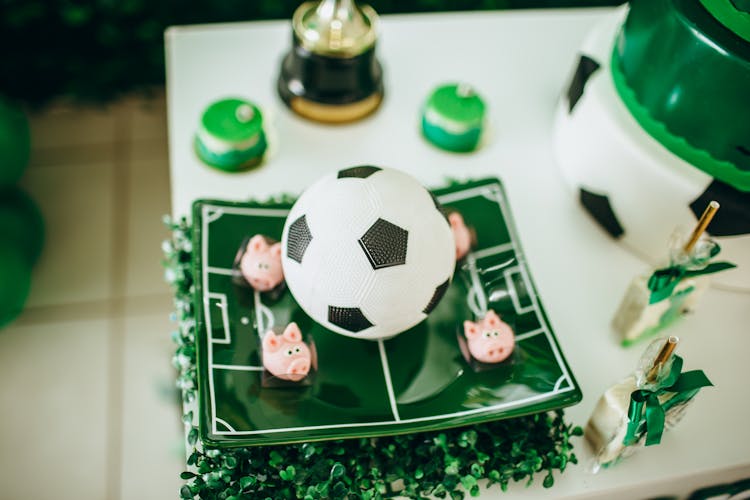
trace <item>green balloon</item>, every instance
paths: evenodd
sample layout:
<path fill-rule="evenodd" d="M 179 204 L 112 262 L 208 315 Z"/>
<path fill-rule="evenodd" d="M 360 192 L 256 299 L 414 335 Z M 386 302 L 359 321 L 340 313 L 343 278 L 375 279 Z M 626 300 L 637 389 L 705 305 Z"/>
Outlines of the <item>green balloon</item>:
<path fill-rule="evenodd" d="M 0 188 L 0 241 L 10 243 L 21 252 L 29 267 L 33 266 L 37 261 L 41 253 L 44 241 L 44 222 L 40 211 L 32 199 L 18 188 L 13 187 L 9 188 Z M 0 274 L 0 281 L 5 281 L 4 275 Z"/>
<path fill-rule="evenodd" d="M 0 240 L 0 286 L 0 329 L 13 321 L 22 311 L 29 293 L 31 278 L 31 267 L 22 250 L 12 243 L 6 240 Z"/>
<path fill-rule="evenodd" d="M 0 96 L 0 187 L 15 185 L 21 177 L 29 161 L 30 151 L 30 132 L 28 120 L 22 109 L 7 99 Z"/>

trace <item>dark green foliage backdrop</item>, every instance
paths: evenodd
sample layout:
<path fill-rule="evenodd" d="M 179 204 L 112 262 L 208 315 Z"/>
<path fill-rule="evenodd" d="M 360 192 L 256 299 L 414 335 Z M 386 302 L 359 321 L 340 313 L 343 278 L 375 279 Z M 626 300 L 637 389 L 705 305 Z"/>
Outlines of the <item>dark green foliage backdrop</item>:
<path fill-rule="evenodd" d="M 78 0 L 0 0 L 0 46 L 3 52 L 0 68 L 0 93 L 38 106 L 58 96 L 66 95 L 82 101 L 99 102 L 109 100 L 123 93 L 164 84 L 163 30 L 171 25 L 268 19 L 289 19 L 300 0 Z M 413 12 L 580 6 L 617 5 L 624 0 L 371 0 L 371 4 L 380 14 Z"/>

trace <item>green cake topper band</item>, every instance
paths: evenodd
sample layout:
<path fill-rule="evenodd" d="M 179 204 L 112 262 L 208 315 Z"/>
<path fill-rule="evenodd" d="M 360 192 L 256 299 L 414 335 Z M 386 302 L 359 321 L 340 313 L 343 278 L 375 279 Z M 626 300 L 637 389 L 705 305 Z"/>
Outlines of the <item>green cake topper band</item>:
<path fill-rule="evenodd" d="M 260 109 L 248 101 L 232 98 L 215 101 L 204 111 L 201 122 L 206 131 L 218 138 L 227 141 L 243 141 L 253 138 L 262 131 L 262 115 Z"/>
<path fill-rule="evenodd" d="M 627 17 L 615 41 L 611 61 L 611 72 L 617 92 L 633 117 L 646 132 L 670 151 L 695 167 L 743 192 L 750 192 L 750 115 L 741 111 L 747 107 L 748 89 L 750 85 L 750 44 L 727 29 L 701 3 L 689 0 L 632 0 Z M 733 18 L 738 20 L 746 14 L 737 11 Z M 706 0 L 705 4 L 720 5 L 729 6 Z"/>

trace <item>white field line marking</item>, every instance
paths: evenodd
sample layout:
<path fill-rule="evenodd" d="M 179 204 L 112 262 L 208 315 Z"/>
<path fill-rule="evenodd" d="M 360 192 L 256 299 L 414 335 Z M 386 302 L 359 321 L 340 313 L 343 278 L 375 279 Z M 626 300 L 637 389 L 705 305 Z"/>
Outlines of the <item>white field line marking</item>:
<path fill-rule="evenodd" d="M 208 296 L 209 300 L 214 299 L 220 302 L 214 305 L 222 310 L 222 321 L 224 334 L 224 338 L 214 338 L 212 329 L 209 333 L 211 336 L 211 342 L 219 344 L 231 344 L 231 334 L 229 326 L 227 299 L 226 295 L 222 293 L 209 292 Z M 210 311 L 206 312 L 210 315 Z"/>
<path fill-rule="evenodd" d="M 258 208 L 244 207 L 234 207 L 210 205 L 203 205 L 213 210 L 222 212 L 222 214 L 247 215 L 255 216 L 276 217 L 286 217 L 289 212 L 289 209 Z"/>
<path fill-rule="evenodd" d="M 213 344 L 210 340 L 211 331 L 212 331 L 210 318 L 208 288 L 208 272 L 207 268 L 208 260 L 208 225 L 209 207 L 204 205 L 202 208 L 202 222 L 201 259 L 201 263 L 203 268 L 201 280 L 202 280 L 203 294 L 204 320 L 208 329 L 206 334 L 209 339 L 207 343 L 209 394 L 209 400 L 211 408 L 211 421 L 212 433 L 216 434 L 218 432 L 216 418 L 216 404 L 213 366 Z"/>
<path fill-rule="evenodd" d="M 467 294 L 467 305 L 476 318 L 483 318 L 484 312 L 479 308 L 477 296 L 476 292 L 472 287 Z"/>
<path fill-rule="evenodd" d="M 507 227 L 516 256 L 520 263 L 519 268 L 523 276 L 524 282 L 527 287 L 527 291 L 531 299 L 533 308 L 539 322 L 545 330 L 546 337 L 560 368 L 568 383 L 568 388 L 565 390 L 572 390 L 573 386 L 572 379 L 563 360 L 555 342 L 551 335 L 549 326 L 541 313 L 537 298 L 537 293 L 530 280 L 526 269 L 524 256 L 520 249 L 516 243 L 518 237 L 514 226 L 508 216 L 509 212 L 505 204 L 505 201 L 499 189 L 494 189 L 496 198 Z"/>
<path fill-rule="evenodd" d="M 254 292 L 254 308 L 256 316 L 256 326 L 258 337 L 262 340 L 266 332 L 273 328 L 275 323 L 275 319 L 271 310 L 271 309 L 264 305 L 261 300 L 261 294 L 256 289 Z"/>
<path fill-rule="evenodd" d="M 266 331 L 263 320 L 263 319 L 260 307 L 262 306 L 260 298 L 260 292 L 254 289 L 254 307 L 256 318 L 256 323 L 257 333 L 261 339 L 264 335 Z"/>
<path fill-rule="evenodd" d="M 486 295 L 480 281 L 476 265 L 476 260 L 473 254 L 469 254 L 467 257 L 467 266 L 471 280 L 471 290 L 469 295 L 467 298 L 467 304 L 472 311 L 478 318 L 484 316 L 487 312 L 488 303 Z"/>
<path fill-rule="evenodd" d="M 518 342 L 545 332 L 544 328 L 539 328 L 535 330 L 534 330 L 515 336 L 515 341 Z"/>
<path fill-rule="evenodd" d="M 232 365 L 216 364 L 212 364 L 214 369 L 232 370 L 241 371 L 264 371 L 264 367 L 260 366 L 244 365 Z"/>
<path fill-rule="evenodd" d="M 392 413 L 396 422 L 400 421 L 400 417 L 398 411 L 394 391 L 392 384 L 388 360 L 383 340 L 379 338 L 378 344 L 386 385 L 388 395 Z"/>
<path fill-rule="evenodd" d="M 233 433 L 227 432 L 218 432 L 219 435 L 226 435 L 230 434 L 237 435 L 269 434 L 287 432 L 332 429 L 351 428 L 373 426 L 383 426 L 416 423 L 428 421 L 439 420 L 496 411 L 503 409 L 507 409 L 550 398 L 558 394 L 572 391 L 572 386 L 562 390 L 549 392 L 514 401 L 491 406 L 484 407 L 461 411 L 448 414 L 428 416 L 410 419 L 377 421 L 373 422 L 364 422 L 310 426 L 306 426 L 272 429 L 261 429 L 249 431 L 237 431 Z"/>
<path fill-rule="evenodd" d="M 494 191 L 493 186 L 495 185 L 485 185 L 451 193 L 447 193 L 437 197 L 438 201 L 441 203 L 449 203 L 473 197 L 478 196 L 483 196 Z"/>
<path fill-rule="evenodd" d="M 204 206 L 204 220 L 209 224 L 219 219 L 224 213 L 221 207 L 209 206 Z M 206 211 L 205 208 L 210 208 Z"/>
<path fill-rule="evenodd" d="M 503 269 L 513 265 L 516 261 L 516 257 L 511 257 L 505 261 L 495 265 L 484 268 L 480 270 L 480 274 L 485 274 Z"/>
<path fill-rule="evenodd" d="M 566 378 L 564 374 L 560 376 L 556 382 L 553 390 L 555 391 L 559 391 L 560 387 L 565 380 L 566 382 Z"/>
<path fill-rule="evenodd" d="M 508 269 L 503 272 L 503 277 L 506 283 L 506 287 L 509 295 L 513 304 L 515 310 L 517 314 L 521 314 L 520 311 L 521 308 L 517 293 L 511 277 L 510 276 L 511 273 L 517 270 L 518 269 Z"/>
<path fill-rule="evenodd" d="M 515 311 L 519 314 L 525 314 L 535 309 L 533 303 L 530 305 L 525 307 L 521 306 L 519 297 L 512 277 L 517 274 L 521 275 L 521 279 L 524 279 L 520 272 L 519 267 L 515 267 L 510 269 L 505 270 L 503 274 Z M 524 282 L 527 286 L 528 291 L 528 283 Z"/>
<path fill-rule="evenodd" d="M 233 269 L 222 268 L 216 267 L 207 267 L 207 271 L 210 273 L 223 275 L 234 276 L 237 272 Z"/>
<path fill-rule="evenodd" d="M 481 259 L 485 257 L 508 251 L 513 249 L 512 243 L 505 243 L 491 247 L 489 247 L 473 252 L 472 253 L 475 259 Z"/>
<path fill-rule="evenodd" d="M 215 417 L 215 421 L 222 424 L 223 425 L 228 429 L 229 429 L 229 432 L 236 432 L 235 429 L 224 420 L 218 417 Z"/>

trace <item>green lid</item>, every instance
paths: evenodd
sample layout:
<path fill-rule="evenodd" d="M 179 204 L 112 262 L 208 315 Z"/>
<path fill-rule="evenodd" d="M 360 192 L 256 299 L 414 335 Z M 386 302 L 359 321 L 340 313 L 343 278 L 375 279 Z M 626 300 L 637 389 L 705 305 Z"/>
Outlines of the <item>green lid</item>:
<path fill-rule="evenodd" d="M 631 0 L 629 14 L 616 41 L 612 61 L 612 71 L 618 93 L 634 117 L 649 134 L 674 153 L 710 175 L 743 191 L 750 191 L 750 54 L 750 42 L 720 22 L 700 3 L 694 0 Z M 703 3 L 720 4 L 707 0 Z"/>
<path fill-rule="evenodd" d="M 428 98 L 424 106 L 421 125 L 423 134 L 431 143 L 442 149 L 455 152 L 470 152 L 478 147 L 481 137 L 485 114 L 485 103 L 472 87 L 466 84 L 449 84 L 437 87 Z"/>
<path fill-rule="evenodd" d="M 428 99 L 425 106 L 425 111 L 431 110 L 438 114 L 443 118 L 468 127 L 481 125 L 484 119 L 485 111 L 485 105 L 482 99 L 469 85 L 463 84 L 446 84 L 435 89 Z"/>
<path fill-rule="evenodd" d="M 245 141 L 254 137 L 262 131 L 262 115 L 258 107 L 249 101 L 233 98 L 215 101 L 204 111 L 201 121 L 203 128 L 210 134 L 219 139 L 230 142 L 236 142 Z"/>

